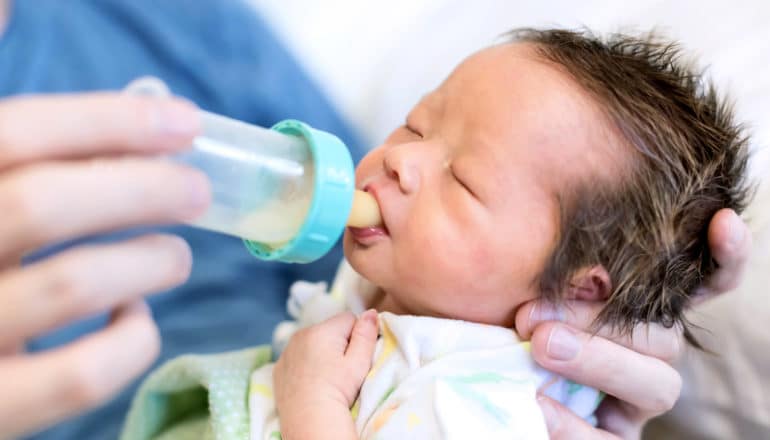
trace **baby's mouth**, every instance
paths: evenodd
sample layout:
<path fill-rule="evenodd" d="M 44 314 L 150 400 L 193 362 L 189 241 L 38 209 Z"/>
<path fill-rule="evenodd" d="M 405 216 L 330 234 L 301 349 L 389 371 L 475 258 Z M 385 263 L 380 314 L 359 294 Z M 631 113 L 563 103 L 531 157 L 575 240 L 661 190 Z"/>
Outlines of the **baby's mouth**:
<path fill-rule="evenodd" d="M 358 241 L 365 240 L 367 241 L 372 238 L 382 236 L 388 236 L 389 234 L 387 230 L 384 226 L 376 226 L 374 227 L 366 227 L 360 228 L 350 227 L 348 228 L 354 238 Z"/>
<path fill-rule="evenodd" d="M 371 244 L 379 238 L 389 236 L 389 232 L 383 214 L 382 206 L 376 190 L 372 185 L 367 185 L 362 189 L 366 192 L 372 195 L 377 202 L 377 204 L 380 210 L 380 215 L 382 222 L 380 225 L 363 227 L 347 227 L 355 241 L 359 242 L 361 244 Z"/>

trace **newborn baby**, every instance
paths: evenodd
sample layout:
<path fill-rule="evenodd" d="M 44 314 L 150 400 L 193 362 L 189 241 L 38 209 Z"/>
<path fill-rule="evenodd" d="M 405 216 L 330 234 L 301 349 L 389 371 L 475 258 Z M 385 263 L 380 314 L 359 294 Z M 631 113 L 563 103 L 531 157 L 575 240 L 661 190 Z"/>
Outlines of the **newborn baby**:
<path fill-rule="evenodd" d="M 471 55 L 435 90 L 424 97 L 386 141 L 363 159 L 356 171 L 357 188 L 370 192 L 378 201 L 383 219 L 381 227 L 347 230 L 344 239 L 346 259 L 361 279 L 345 284 L 344 301 L 356 301 L 381 313 L 339 315 L 294 335 L 277 364 L 255 370 L 250 384 L 251 437 L 256 438 L 392 438 L 548 438 L 544 420 L 535 401 L 537 391 L 554 396 L 590 421 L 601 395 L 537 369 L 513 331 L 515 310 L 530 299 L 595 301 L 603 306 L 597 324 L 610 324 L 623 333 L 641 321 L 682 326 L 693 344 L 682 313 L 696 289 L 715 269 L 706 237 L 709 219 L 722 207 L 742 211 L 748 192 L 744 179 L 748 143 L 729 108 L 701 78 L 680 61 L 677 47 L 650 37 L 613 36 L 606 41 L 582 32 L 521 30 L 511 34 L 511 40 Z"/>
<path fill-rule="evenodd" d="M 465 60 L 438 89 L 425 96 L 384 144 L 367 155 L 357 168 L 357 186 L 371 192 L 380 204 L 384 227 L 347 231 L 344 252 L 352 267 L 382 293 L 369 306 L 391 314 L 380 320 L 381 334 L 372 372 L 376 373 L 392 338 L 400 342 L 403 371 L 392 373 L 387 385 L 374 386 L 378 374 L 346 377 L 355 385 L 364 380 L 360 401 L 374 400 L 373 409 L 358 413 L 355 432 L 374 439 L 380 430 L 385 438 L 452 436 L 452 429 L 471 424 L 478 437 L 538 432 L 545 438 L 545 423 L 518 407 L 501 407 L 490 389 L 514 389 L 521 372 L 509 367 L 509 377 L 495 367 L 487 351 L 496 344 L 509 360 L 517 354 L 489 328 L 442 322 L 451 319 L 511 328 L 517 306 L 541 296 L 557 301 L 565 297 L 604 302 L 601 323 L 610 322 L 624 332 L 640 321 L 674 325 L 683 321 L 682 312 L 692 292 L 714 269 L 705 238 L 709 219 L 721 208 L 741 209 L 745 203 L 746 140 L 712 90 L 678 61 L 676 49 L 668 44 L 619 36 L 606 43 L 585 35 L 562 31 L 524 31 L 514 34 L 514 41 L 486 49 Z M 291 416 L 297 410 L 309 421 L 313 412 L 330 427 L 334 405 L 318 405 L 319 393 L 300 388 L 291 375 L 276 374 L 278 416 L 305 433 L 314 428 Z M 448 372 L 436 366 L 436 357 L 451 356 L 435 345 L 454 346 L 455 354 L 474 350 L 487 365 L 469 365 L 463 377 L 477 380 L 462 391 L 452 387 L 464 369 Z M 394 325 L 407 326 L 419 335 L 388 337 Z M 547 378 L 535 373 L 530 381 L 538 388 L 548 388 Z M 451 339 L 457 332 L 468 337 L 476 331 L 476 344 Z M 428 368 L 438 369 L 417 386 L 414 378 Z M 352 392 L 340 404 L 339 412 L 344 414 L 356 395 Z M 490 372 L 501 375 L 495 382 L 483 382 L 481 377 Z M 419 334 L 421 326 L 433 330 L 434 338 Z M 531 390 L 529 410 L 536 409 L 534 385 Z M 435 321 L 399 317 L 412 315 L 439 318 Z M 401 387 L 418 390 L 399 393 Z M 522 429 L 537 424 L 543 429 Z"/>

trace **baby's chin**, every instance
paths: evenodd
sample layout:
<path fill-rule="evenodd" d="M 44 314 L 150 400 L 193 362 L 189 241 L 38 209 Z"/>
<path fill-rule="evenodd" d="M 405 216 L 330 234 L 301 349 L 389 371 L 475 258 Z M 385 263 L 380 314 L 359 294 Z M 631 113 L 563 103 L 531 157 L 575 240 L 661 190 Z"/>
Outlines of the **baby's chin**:
<path fill-rule="evenodd" d="M 391 268 L 387 264 L 390 260 L 386 258 L 384 246 L 374 246 L 368 247 L 362 246 L 355 241 L 346 230 L 343 240 L 343 250 L 346 260 L 357 273 L 371 282 L 376 285 L 380 285 L 388 273 L 392 273 Z"/>
<path fill-rule="evenodd" d="M 365 253 L 366 249 L 362 249 L 355 241 L 352 237 L 350 232 L 346 230 L 343 237 L 343 249 L 344 257 L 357 272 L 363 276 L 361 272 L 362 263 L 362 260 L 366 260 L 368 259 Z"/>

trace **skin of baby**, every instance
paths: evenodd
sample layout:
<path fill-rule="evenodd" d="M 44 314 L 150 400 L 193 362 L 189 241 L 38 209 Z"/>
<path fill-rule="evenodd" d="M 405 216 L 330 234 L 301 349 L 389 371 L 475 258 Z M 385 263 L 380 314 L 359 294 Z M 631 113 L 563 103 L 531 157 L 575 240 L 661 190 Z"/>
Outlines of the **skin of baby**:
<path fill-rule="evenodd" d="M 379 204 L 383 222 L 380 227 L 347 229 L 344 239 L 345 256 L 357 272 L 380 288 L 383 294 L 374 306 L 378 311 L 450 318 L 513 327 L 517 307 L 539 296 L 538 280 L 556 243 L 559 230 L 560 201 L 569 186 L 588 182 L 586 176 L 610 182 L 623 158 L 618 156 L 615 134 L 608 127 L 597 104 L 563 71 L 537 58 L 532 47 L 524 44 L 505 44 L 482 50 L 464 61 L 439 88 L 425 96 L 410 112 L 405 123 L 362 160 L 356 171 L 356 187 L 372 194 Z M 376 314 L 370 310 L 357 319 L 349 312 L 295 334 L 274 369 L 275 394 L 283 438 L 358 438 L 349 411 L 369 369 L 377 337 Z M 601 266 L 584 268 L 570 281 L 583 300 L 602 300 L 610 286 L 606 271 Z M 324 433 L 323 426 L 336 426 L 334 432 Z"/>
<path fill-rule="evenodd" d="M 345 255 L 357 272 L 382 289 L 385 295 L 377 310 L 397 313 L 450 318 L 513 327 L 515 310 L 522 304 L 539 296 L 538 277 L 555 245 L 559 229 L 560 197 L 571 186 L 586 182 L 587 177 L 610 180 L 623 160 L 616 139 L 597 104 L 562 70 L 537 58 L 531 46 L 524 44 L 505 44 L 482 50 L 464 61 L 439 88 L 425 96 L 410 112 L 405 123 L 360 162 L 356 172 L 356 186 L 373 194 L 379 203 L 385 228 L 347 231 L 344 238 Z M 571 284 L 581 286 L 581 295 L 600 299 L 608 291 L 609 279 L 602 267 L 586 267 Z"/>

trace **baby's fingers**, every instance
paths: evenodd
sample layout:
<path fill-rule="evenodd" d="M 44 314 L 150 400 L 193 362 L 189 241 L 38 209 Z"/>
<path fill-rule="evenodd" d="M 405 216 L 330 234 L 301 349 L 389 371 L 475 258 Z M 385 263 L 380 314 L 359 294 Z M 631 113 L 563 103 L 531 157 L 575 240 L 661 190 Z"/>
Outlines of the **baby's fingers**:
<path fill-rule="evenodd" d="M 373 310 L 368 310 L 361 315 L 356 321 L 351 332 L 350 339 L 345 355 L 347 359 L 354 363 L 355 370 L 364 374 L 369 370 L 378 334 L 377 327 L 377 312 Z"/>

